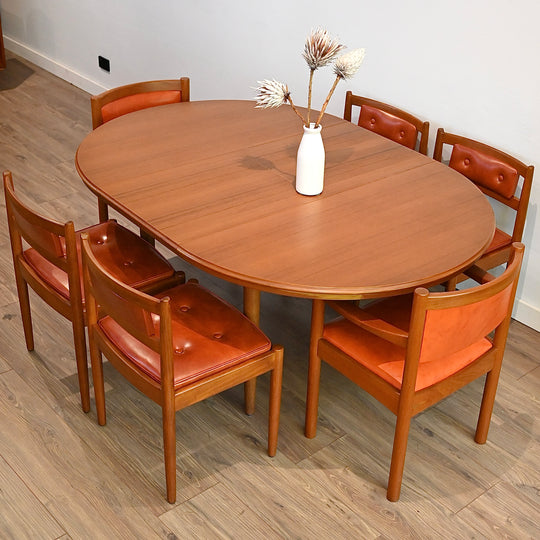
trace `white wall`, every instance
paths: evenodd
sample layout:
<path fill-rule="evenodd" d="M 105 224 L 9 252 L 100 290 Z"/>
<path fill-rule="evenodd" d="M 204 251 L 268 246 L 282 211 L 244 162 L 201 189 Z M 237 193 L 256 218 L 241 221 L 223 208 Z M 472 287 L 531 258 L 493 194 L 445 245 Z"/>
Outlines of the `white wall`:
<path fill-rule="evenodd" d="M 368 50 L 365 62 L 355 80 L 340 85 L 327 111 L 341 116 L 345 89 L 398 105 L 432 122 L 431 150 L 437 127 L 474 137 L 502 149 L 537 167 L 524 238 L 527 248 L 515 317 L 540 331 L 540 220 L 537 212 L 540 199 L 540 128 L 540 71 L 538 66 L 540 3 L 536 0 L 454 0 L 450 2 L 427 0 L 333 0 L 295 0 L 283 3 L 248 0 L 92 0 L 0 0 L 6 47 L 90 92 L 138 80 L 186 75 L 192 79 L 192 100 L 219 98 L 252 98 L 257 79 L 274 77 L 287 83 L 297 103 L 305 104 L 307 69 L 301 55 L 304 41 L 311 28 L 322 25 L 351 48 L 364 47 Z M 314 106 L 320 105 L 333 78 L 329 70 L 316 74 Z M 111 74 L 104 73 L 96 66 L 99 53 L 111 59 Z"/>

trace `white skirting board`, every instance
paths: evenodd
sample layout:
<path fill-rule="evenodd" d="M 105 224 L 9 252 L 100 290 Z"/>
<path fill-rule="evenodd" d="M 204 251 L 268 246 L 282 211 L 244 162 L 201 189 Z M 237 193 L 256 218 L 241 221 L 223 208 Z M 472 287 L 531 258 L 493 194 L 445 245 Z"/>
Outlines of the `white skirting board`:
<path fill-rule="evenodd" d="M 4 35 L 4 42 L 5 48 L 26 59 L 38 66 L 57 76 L 79 88 L 83 89 L 91 94 L 97 94 L 102 92 L 107 89 L 100 85 L 80 74 L 50 58 Z"/>
<path fill-rule="evenodd" d="M 516 299 L 513 312 L 513 318 L 537 331 L 540 331 L 540 309 L 537 307 L 529 304 L 522 300 Z"/>

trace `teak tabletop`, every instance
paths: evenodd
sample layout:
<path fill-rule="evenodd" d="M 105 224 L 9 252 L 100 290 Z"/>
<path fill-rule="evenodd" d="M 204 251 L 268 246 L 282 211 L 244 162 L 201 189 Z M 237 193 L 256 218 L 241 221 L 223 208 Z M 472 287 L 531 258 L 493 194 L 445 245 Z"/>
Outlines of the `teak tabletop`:
<path fill-rule="evenodd" d="M 117 210 L 178 255 L 206 271 L 247 288 L 256 298 L 261 290 L 282 294 L 312 298 L 368 298 L 411 291 L 418 286 L 439 283 L 473 263 L 489 244 L 495 229 L 494 213 L 483 194 L 464 177 L 444 165 L 339 118 L 325 115 L 322 132 L 326 153 L 324 193 L 313 197 L 302 196 L 295 191 L 296 154 L 303 127 L 288 106 L 262 111 L 248 101 L 198 101 L 151 108 L 120 117 L 101 126 L 83 139 L 76 156 L 76 166 L 85 184 Z"/>

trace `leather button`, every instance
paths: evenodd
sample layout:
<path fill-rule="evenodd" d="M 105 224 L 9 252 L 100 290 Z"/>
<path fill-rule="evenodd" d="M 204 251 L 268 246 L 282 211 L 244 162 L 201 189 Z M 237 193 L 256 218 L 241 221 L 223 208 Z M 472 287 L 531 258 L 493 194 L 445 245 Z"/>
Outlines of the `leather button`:
<path fill-rule="evenodd" d="M 189 311 L 190 307 L 184 305 L 179 308 L 181 312 L 185 312 Z"/>
<path fill-rule="evenodd" d="M 133 261 L 124 261 L 123 265 L 124 267 L 128 267 L 133 265 Z"/>
<path fill-rule="evenodd" d="M 101 239 L 97 239 L 96 242 L 96 244 L 101 245 L 105 244 L 104 243 L 104 240 L 100 238 Z"/>
<path fill-rule="evenodd" d="M 375 124 L 376 120 L 375 118 L 371 118 L 370 122 L 373 126 Z"/>
<path fill-rule="evenodd" d="M 174 354 L 184 354 L 185 351 L 184 348 L 179 348 L 181 347 L 174 349 Z"/>
<path fill-rule="evenodd" d="M 224 336 L 222 335 L 224 334 L 217 332 L 213 334 L 213 337 L 216 339 L 220 339 Z"/>
<path fill-rule="evenodd" d="M 402 129 L 400 132 L 400 136 L 402 139 L 405 135 L 405 133 Z"/>
<path fill-rule="evenodd" d="M 502 183 L 504 180 L 504 176 L 503 174 L 499 174 L 498 179 L 498 181 Z"/>
<path fill-rule="evenodd" d="M 464 165 L 468 166 L 470 164 L 470 160 L 469 158 L 465 158 L 464 161 Z"/>

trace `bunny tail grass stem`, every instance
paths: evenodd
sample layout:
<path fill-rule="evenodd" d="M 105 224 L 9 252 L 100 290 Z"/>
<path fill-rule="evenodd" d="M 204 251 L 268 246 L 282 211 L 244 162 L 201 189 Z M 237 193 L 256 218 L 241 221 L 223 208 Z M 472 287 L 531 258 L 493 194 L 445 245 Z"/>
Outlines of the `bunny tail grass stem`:
<path fill-rule="evenodd" d="M 315 125 L 316 127 L 320 125 L 320 122 L 324 114 L 330 100 L 341 78 L 341 77 L 337 76 L 322 107 L 318 118 Z"/>
<path fill-rule="evenodd" d="M 304 118 L 298 110 L 294 104 L 290 95 L 290 93 L 287 97 L 287 99 L 289 102 L 293 110 L 299 117 L 302 121 L 303 124 L 307 127 L 309 127 L 309 125 L 304 119 Z"/>
<path fill-rule="evenodd" d="M 308 103 L 307 122 L 307 126 L 311 125 L 310 124 L 311 105 L 312 101 L 312 86 L 315 69 L 311 68 L 310 71 L 309 83 L 308 90 Z"/>

